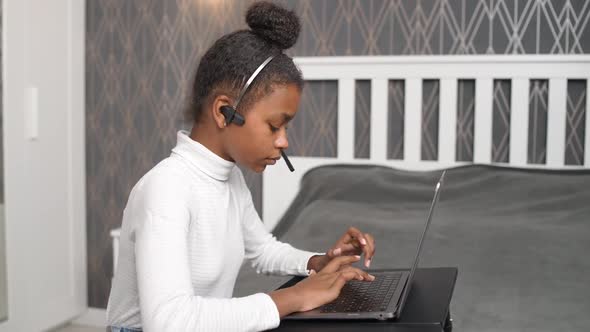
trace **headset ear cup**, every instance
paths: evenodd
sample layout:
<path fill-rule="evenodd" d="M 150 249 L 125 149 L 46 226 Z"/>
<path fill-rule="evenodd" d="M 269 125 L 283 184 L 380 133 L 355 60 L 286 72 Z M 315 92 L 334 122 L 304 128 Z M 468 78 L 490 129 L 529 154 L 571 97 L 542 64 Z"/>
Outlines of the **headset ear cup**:
<path fill-rule="evenodd" d="M 234 123 L 239 126 L 243 126 L 245 122 L 245 121 L 244 117 L 240 114 L 236 112 L 235 112 L 233 120 L 233 124 Z"/>
<path fill-rule="evenodd" d="M 220 112 L 224 115 L 225 119 L 225 123 L 226 125 L 230 124 L 235 113 L 235 111 L 232 106 L 225 105 L 220 108 Z"/>
<path fill-rule="evenodd" d="M 245 120 L 242 115 L 241 115 L 231 106 L 227 105 L 220 107 L 220 111 L 224 116 L 226 120 L 226 125 L 229 125 L 230 123 L 234 123 L 241 126 L 245 123 Z"/>

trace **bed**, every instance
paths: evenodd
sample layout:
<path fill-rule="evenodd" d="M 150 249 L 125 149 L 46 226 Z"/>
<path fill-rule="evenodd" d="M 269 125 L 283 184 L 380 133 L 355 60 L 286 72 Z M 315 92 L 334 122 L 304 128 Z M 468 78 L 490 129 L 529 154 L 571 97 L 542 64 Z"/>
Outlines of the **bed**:
<path fill-rule="evenodd" d="M 586 254 L 590 249 L 590 170 L 532 170 L 484 165 L 469 165 L 449 169 L 420 262 L 421 267 L 458 266 L 459 273 L 451 308 L 457 330 L 474 331 L 585 331 L 590 324 L 587 313 L 590 309 L 588 278 L 590 274 L 590 260 Z M 344 232 L 347 225 L 354 225 L 375 235 L 378 250 L 371 268 L 409 267 L 422 229 L 439 171 L 409 171 L 374 165 L 342 165 L 317 166 L 302 178 L 300 192 L 274 230 L 279 239 L 308 250 L 322 251 L 331 246 L 337 234 Z M 235 292 L 236 296 L 250 294 L 254 291 L 267 291 L 284 282 L 286 278 L 257 276 L 246 264 L 242 269 Z"/>
<path fill-rule="evenodd" d="M 427 57 L 356 57 L 298 58 L 297 62 L 307 80 L 336 80 L 338 88 L 338 133 L 355 133 L 355 80 L 371 80 L 370 153 L 369 158 L 355 158 L 355 135 L 337 135 L 337 156 L 331 158 L 294 156 L 290 158 L 296 169 L 293 174 L 283 165 L 268 168 L 263 175 L 263 220 L 279 239 L 312 251 L 323 251 L 351 224 L 375 235 L 378 251 L 372 268 L 408 267 L 416 249 L 419 233 L 424 224 L 435 183 L 442 169 L 448 169 L 448 177 L 425 244 L 420 267 L 458 266 L 459 274 L 451 309 L 458 330 L 475 331 L 586 331 L 590 325 L 590 287 L 587 280 L 590 273 L 590 259 L 584 254 L 590 251 L 590 134 L 584 136 L 584 162 L 570 166 L 566 161 L 566 122 L 572 120 L 566 112 L 568 82 L 590 78 L 590 56 L 431 56 Z M 528 155 L 530 81 L 537 78 L 548 79 L 546 162 L 531 164 Z M 508 162 L 492 162 L 492 116 L 493 86 L 496 79 L 510 80 L 511 112 Z M 420 152 L 423 126 L 421 122 L 422 80 L 435 78 L 440 82 L 438 137 L 438 159 L 423 161 Z M 460 79 L 475 80 L 475 110 L 473 130 L 473 161 L 457 162 L 457 90 Z M 405 80 L 405 103 L 402 158 L 388 160 L 386 106 L 388 99 L 388 82 L 391 78 Z M 240 274 L 235 291 L 236 296 L 273 289 L 289 278 L 258 276 L 246 264 Z M 590 133 L 590 115 L 581 125 Z M 590 103 L 585 104 L 585 113 L 590 114 Z M 586 95 L 590 95 L 590 86 L 586 84 Z"/>

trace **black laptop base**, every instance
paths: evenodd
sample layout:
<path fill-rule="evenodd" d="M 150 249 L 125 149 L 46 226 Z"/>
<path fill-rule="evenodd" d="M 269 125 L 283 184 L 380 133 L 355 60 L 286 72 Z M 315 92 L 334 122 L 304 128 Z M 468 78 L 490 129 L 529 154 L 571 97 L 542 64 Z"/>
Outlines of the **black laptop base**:
<path fill-rule="evenodd" d="M 392 320 L 376 320 L 372 319 L 354 320 L 342 320 L 338 319 L 330 320 L 283 320 L 279 327 L 272 331 L 283 331 L 312 332 L 316 331 L 327 332 L 377 331 L 382 332 L 393 332 L 397 331 L 404 332 L 448 332 L 452 330 L 452 322 L 449 308 L 459 270 L 455 267 L 444 267 L 440 268 L 417 268 L 412 288 L 402 312 L 399 318 Z M 300 281 L 304 277 L 294 277 L 280 287 L 289 287 Z"/>
<path fill-rule="evenodd" d="M 315 319 L 342 319 L 346 320 L 353 319 L 375 319 L 379 320 L 394 319 L 399 316 L 400 299 L 409 275 L 408 270 L 398 270 L 382 269 L 380 270 L 369 270 L 368 272 L 375 276 L 375 280 L 370 282 L 364 281 L 352 281 L 347 283 L 343 288 L 339 297 L 334 301 L 311 311 L 295 313 L 282 318 L 286 320 Z M 288 287 L 303 279 L 293 279 L 281 286 L 280 288 Z"/>

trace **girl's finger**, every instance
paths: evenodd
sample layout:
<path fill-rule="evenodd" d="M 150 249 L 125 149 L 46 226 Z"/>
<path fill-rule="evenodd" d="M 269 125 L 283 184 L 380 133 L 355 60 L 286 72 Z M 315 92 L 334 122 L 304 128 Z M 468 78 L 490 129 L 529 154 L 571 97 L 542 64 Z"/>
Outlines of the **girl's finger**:
<path fill-rule="evenodd" d="M 340 256 L 342 257 L 337 257 L 331 260 L 320 272 L 329 273 L 335 272 L 339 270 L 341 266 L 349 265 L 360 260 L 360 256 Z"/>
<path fill-rule="evenodd" d="M 349 266 L 342 269 L 341 272 L 355 271 L 357 273 L 362 276 L 363 280 L 368 281 L 372 281 L 376 278 L 375 277 L 367 272 L 357 268 L 351 267 L 353 266 Z"/>
<path fill-rule="evenodd" d="M 357 239 L 361 246 L 366 246 L 368 242 L 362 232 L 356 228 L 351 226 L 347 231 L 347 233 L 350 237 L 352 239 Z M 349 242 L 351 241 L 347 241 L 345 242 Z"/>
<path fill-rule="evenodd" d="M 340 246 L 341 251 L 340 252 L 341 256 L 342 255 L 354 253 L 358 254 L 362 253 L 362 250 L 360 246 L 357 246 L 353 244 L 344 244 Z"/>
<path fill-rule="evenodd" d="M 367 233 L 364 234 L 368 242 L 367 249 L 365 252 L 365 265 L 368 269 L 370 266 L 371 261 L 375 253 L 376 248 L 375 247 L 375 242 L 373 236 Z"/>
<path fill-rule="evenodd" d="M 366 234 L 363 233 L 359 230 L 354 227 L 350 227 L 347 233 L 348 234 L 352 237 L 360 242 L 362 251 L 364 253 L 365 257 L 365 266 L 368 268 L 370 265 L 370 260 L 372 257 L 372 250 L 370 247 L 369 242 L 366 237 Z"/>
<path fill-rule="evenodd" d="M 347 282 L 354 279 L 358 279 L 360 275 L 360 274 L 355 271 L 345 271 L 347 272 L 342 272 L 338 273 L 331 287 L 332 289 L 338 291 L 336 292 L 340 292 L 340 291 L 346 282 Z"/>

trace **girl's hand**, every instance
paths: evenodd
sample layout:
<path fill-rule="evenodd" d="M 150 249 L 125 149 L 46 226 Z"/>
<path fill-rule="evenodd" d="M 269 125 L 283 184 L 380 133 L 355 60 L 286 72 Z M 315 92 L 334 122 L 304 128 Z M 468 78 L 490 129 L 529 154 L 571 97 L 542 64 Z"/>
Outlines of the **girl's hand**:
<path fill-rule="evenodd" d="M 367 233 L 364 233 L 354 227 L 350 227 L 345 233 L 327 253 L 327 256 L 332 259 L 339 256 L 356 255 L 364 254 L 364 264 L 368 269 L 375 252 L 375 244 L 373 236 Z"/>
<path fill-rule="evenodd" d="M 360 256 L 343 256 L 332 259 L 320 272 L 313 272 L 309 277 L 290 287 L 298 304 L 296 311 L 308 311 L 330 302 L 336 299 L 345 283 L 351 280 L 374 281 L 375 277 L 364 271 L 349 265 L 360 260 Z"/>
<path fill-rule="evenodd" d="M 322 256 L 313 256 L 308 263 L 308 269 L 311 270 L 320 271 L 332 260 L 337 257 L 343 256 L 360 255 L 364 253 L 364 263 L 365 267 L 369 268 L 372 259 L 375 253 L 375 244 L 373 236 L 367 233 L 364 233 L 354 227 L 350 227 L 340 239 L 328 250 L 326 255 Z"/>

